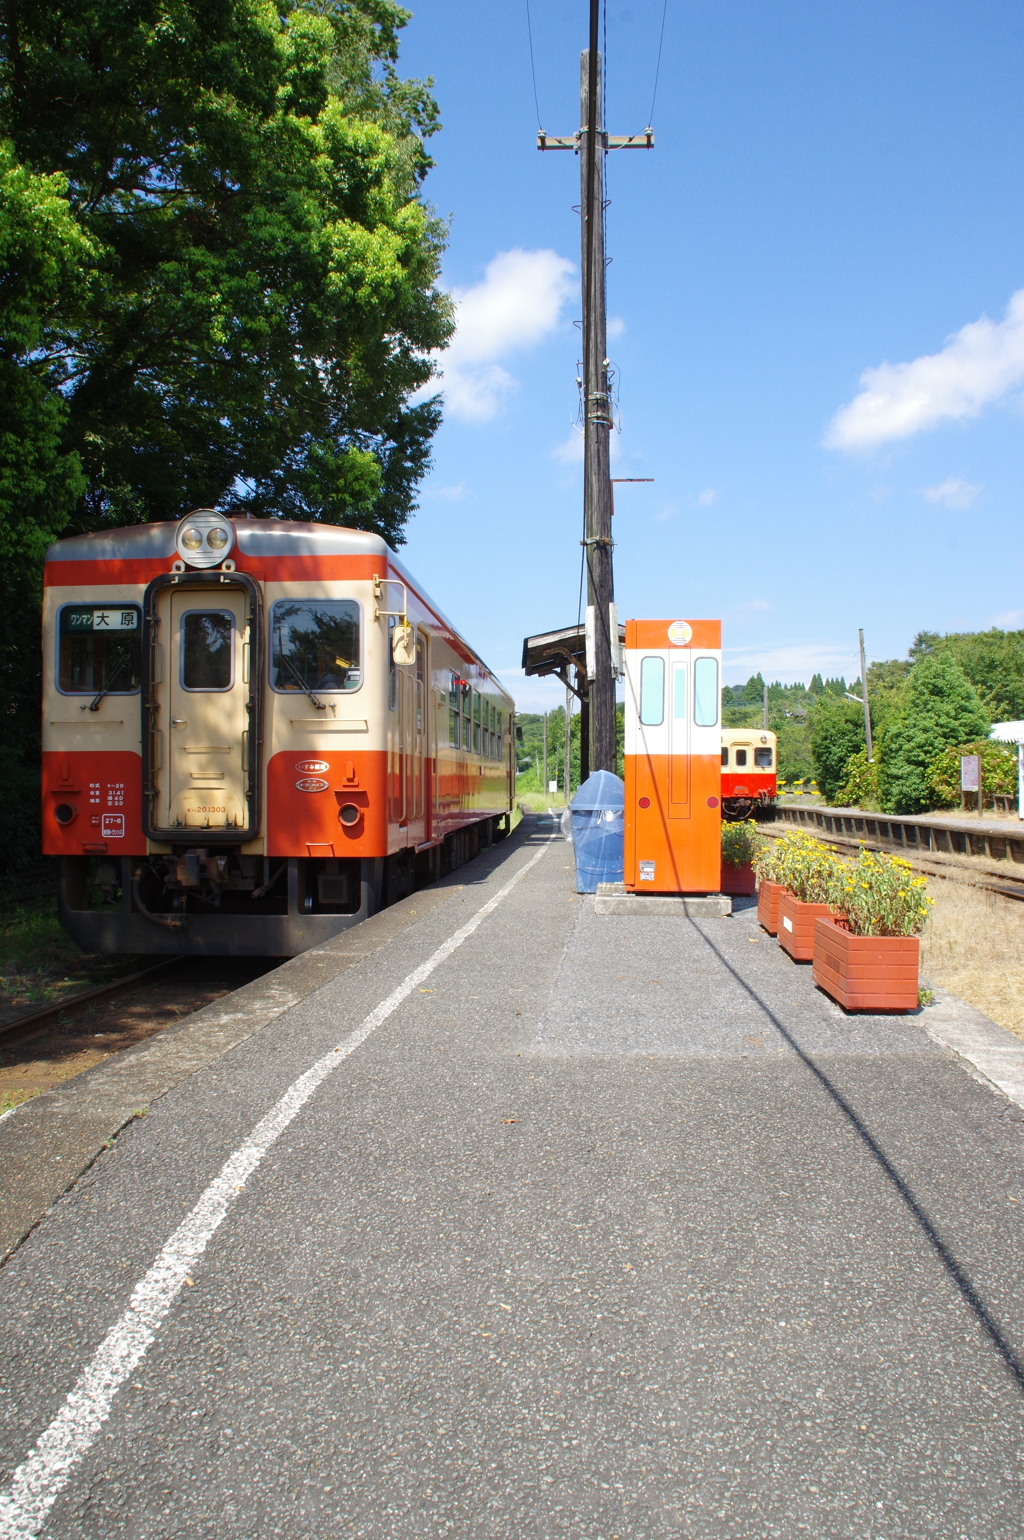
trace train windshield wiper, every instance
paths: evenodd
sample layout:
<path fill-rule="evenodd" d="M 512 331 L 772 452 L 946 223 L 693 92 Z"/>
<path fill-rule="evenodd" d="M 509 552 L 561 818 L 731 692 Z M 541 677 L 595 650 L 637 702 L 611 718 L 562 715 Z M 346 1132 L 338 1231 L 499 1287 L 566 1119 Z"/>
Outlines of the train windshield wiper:
<path fill-rule="evenodd" d="M 307 684 L 298 670 L 285 653 L 278 654 L 279 662 L 284 664 L 308 698 L 315 709 L 321 711 L 326 709 L 326 705 L 318 699 Z"/>
<path fill-rule="evenodd" d="M 131 659 L 130 649 L 123 657 L 101 690 L 88 705 L 83 704 L 80 709 L 96 712 L 105 696 L 109 693 L 124 671 Z"/>

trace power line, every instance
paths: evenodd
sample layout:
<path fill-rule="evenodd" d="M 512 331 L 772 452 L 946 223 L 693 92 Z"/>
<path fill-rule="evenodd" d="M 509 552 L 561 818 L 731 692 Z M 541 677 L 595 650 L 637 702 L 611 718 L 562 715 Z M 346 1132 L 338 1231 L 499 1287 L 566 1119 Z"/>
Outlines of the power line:
<path fill-rule="evenodd" d="M 542 131 L 536 80 L 530 9 L 530 0 L 525 0 L 532 82 L 538 129 Z"/>
<path fill-rule="evenodd" d="M 648 127 L 653 124 L 654 111 L 659 79 L 668 0 L 664 0 L 663 9 L 659 39 L 659 43 L 652 101 L 648 119 Z"/>

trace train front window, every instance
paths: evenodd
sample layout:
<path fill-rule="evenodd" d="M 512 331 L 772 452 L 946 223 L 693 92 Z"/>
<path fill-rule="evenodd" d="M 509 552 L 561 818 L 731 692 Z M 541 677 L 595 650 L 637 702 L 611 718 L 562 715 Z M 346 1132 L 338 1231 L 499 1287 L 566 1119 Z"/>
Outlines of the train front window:
<path fill-rule="evenodd" d="M 231 688 L 233 680 L 233 616 L 229 611 L 197 610 L 183 614 L 181 624 L 181 684 L 187 691 L 225 691 Z"/>
<path fill-rule="evenodd" d="M 755 764 L 758 768 L 769 769 L 772 767 L 772 751 L 769 746 L 768 748 L 755 748 Z"/>
<path fill-rule="evenodd" d="M 58 625 L 58 685 L 61 692 L 91 694 L 99 693 L 128 694 L 139 691 L 141 680 L 141 613 L 139 605 L 130 604 L 121 606 L 65 605 L 60 610 Z"/>
<path fill-rule="evenodd" d="M 326 599 L 294 600 L 276 601 L 272 609 L 270 670 L 273 689 L 283 692 L 351 692 L 361 685 L 359 605 L 354 601 Z"/>
<path fill-rule="evenodd" d="M 746 748 L 737 748 L 735 751 L 735 764 L 737 768 L 742 768 L 747 766 L 748 755 Z"/>
<path fill-rule="evenodd" d="M 723 767 L 727 767 L 729 763 L 729 750 L 727 746 L 723 746 L 721 752 L 721 763 Z"/>

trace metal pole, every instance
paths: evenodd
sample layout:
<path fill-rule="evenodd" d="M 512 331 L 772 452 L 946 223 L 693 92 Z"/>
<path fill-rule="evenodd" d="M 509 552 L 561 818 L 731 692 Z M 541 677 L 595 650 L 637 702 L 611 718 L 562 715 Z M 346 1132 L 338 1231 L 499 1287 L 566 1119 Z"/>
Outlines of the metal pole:
<path fill-rule="evenodd" d="M 859 632 L 860 667 L 861 675 L 863 708 L 868 762 L 873 762 L 873 748 L 866 669 L 864 639 L 864 633 L 862 627 Z"/>
<path fill-rule="evenodd" d="M 609 627 L 609 606 L 614 600 L 611 526 L 610 433 L 611 421 L 606 350 L 606 305 L 603 174 L 605 154 L 598 45 L 600 0 L 590 0 L 590 46 L 581 56 L 581 144 L 584 371 L 584 518 L 588 608 L 592 607 L 596 638 L 595 678 L 590 683 L 590 745 L 593 768 L 615 771 L 615 683 Z"/>
<path fill-rule="evenodd" d="M 542 718 L 543 756 L 542 790 L 546 798 L 548 792 L 548 772 L 547 713 L 545 712 Z"/>
<path fill-rule="evenodd" d="M 570 768 L 571 746 L 571 720 L 573 696 L 571 690 L 567 685 L 566 691 L 564 750 L 564 789 L 566 806 L 570 803 L 571 793 L 571 772 Z"/>

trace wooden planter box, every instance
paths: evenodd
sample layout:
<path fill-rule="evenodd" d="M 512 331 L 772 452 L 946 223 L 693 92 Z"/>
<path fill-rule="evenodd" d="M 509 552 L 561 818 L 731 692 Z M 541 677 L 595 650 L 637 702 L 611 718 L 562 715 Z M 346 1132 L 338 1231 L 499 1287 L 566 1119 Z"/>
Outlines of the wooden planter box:
<path fill-rule="evenodd" d="M 757 889 L 753 869 L 750 863 L 737 866 L 727 862 L 723 859 L 721 863 L 721 892 L 734 895 L 753 895 Z"/>
<path fill-rule="evenodd" d="M 815 939 L 815 922 L 820 918 L 830 919 L 833 909 L 827 904 L 801 902 L 787 889 L 780 895 L 778 911 L 779 924 L 777 933 L 780 944 L 795 961 L 809 962 L 813 960 Z"/>
<path fill-rule="evenodd" d="M 817 920 L 814 928 L 813 981 L 848 1011 L 875 1011 L 901 1012 L 918 1009 L 920 937 L 889 937 L 855 936 L 827 918 Z"/>
<path fill-rule="evenodd" d="M 762 880 L 758 886 L 758 922 L 771 935 L 777 935 L 779 928 L 778 908 L 780 895 L 786 890 L 782 884 Z"/>

